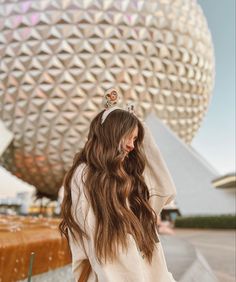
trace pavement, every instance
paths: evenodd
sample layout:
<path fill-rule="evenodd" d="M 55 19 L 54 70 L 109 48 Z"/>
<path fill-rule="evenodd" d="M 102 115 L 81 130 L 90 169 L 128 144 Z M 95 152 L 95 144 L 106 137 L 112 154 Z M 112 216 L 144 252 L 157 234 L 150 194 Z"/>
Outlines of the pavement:
<path fill-rule="evenodd" d="M 176 229 L 175 232 L 176 237 L 185 239 L 198 249 L 203 255 L 206 259 L 219 280 L 223 282 L 236 282 L 236 248 L 235 250 L 236 242 L 236 230 L 209 230 L 199 229 L 195 230 L 191 229 L 186 229 L 182 230 L 180 229 Z"/>
<path fill-rule="evenodd" d="M 196 248 L 186 241 L 182 239 L 175 236 L 168 236 L 164 235 L 166 236 L 161 236 L 161 240 L 167 263 L 168 269 L 172 274 L 175 280 L 179 282 L 218 282 L 218 281 L 207 262 L 201 254 Z"/>

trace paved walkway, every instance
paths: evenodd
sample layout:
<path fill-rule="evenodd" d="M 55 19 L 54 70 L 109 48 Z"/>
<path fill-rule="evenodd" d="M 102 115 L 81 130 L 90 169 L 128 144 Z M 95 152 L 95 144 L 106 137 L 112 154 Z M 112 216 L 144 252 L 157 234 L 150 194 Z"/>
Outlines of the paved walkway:
<path fill-rule="evenodd" d="M 167 263 L 168 269 L 173 275 L 176 281 L 181 282 L 219 282 L 205 259 L 193 245 L 186 240 L 175 236 L 165 235 L 161 235 L 161 240 Z"/>
<path fill-rule="evenodd" d="M 190 243 L 197 248 L 205 258 L 214 273 L 220 282 L 236 282 L 236 265 L 236 248 L 235 250 L 236 232 L 233 230 L 215 230 L 193 229 L 184 229 L 176 228 L 173 237 L 183 239 Z"/>

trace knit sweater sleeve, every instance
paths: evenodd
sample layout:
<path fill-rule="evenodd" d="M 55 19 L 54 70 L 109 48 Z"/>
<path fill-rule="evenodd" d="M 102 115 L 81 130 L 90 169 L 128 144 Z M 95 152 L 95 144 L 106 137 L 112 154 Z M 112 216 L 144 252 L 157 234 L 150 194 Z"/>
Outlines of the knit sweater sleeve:
<path fill-rule="evenodd" d="M 143 124 L 145 130 L 144 139 L 144 149 L 147 160 L 147 164 L 144 173 L 145 180 L 150 192 L 150 200 L 152 208 L 154 209 L 157 215 L 159 215 L 164 206 L 171 202 L 175 198 L 176 194 L 176 188 L 172 178 L 165 162 L 150 130 L 144 121 Z"/>

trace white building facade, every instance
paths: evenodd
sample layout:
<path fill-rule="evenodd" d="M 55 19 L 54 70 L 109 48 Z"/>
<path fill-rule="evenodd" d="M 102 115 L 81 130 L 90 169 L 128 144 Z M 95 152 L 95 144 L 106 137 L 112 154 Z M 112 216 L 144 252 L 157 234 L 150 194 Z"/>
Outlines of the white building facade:
<path fill-rule="evenodd" d="M 236 190 L 233 188 L 223 189 L 215 188 L 212 183 L 212 182 L 219 174 L 203 157 L 190 146 L 185 144 L 177 135 L 164 125 L 164 123 L 152 114 L 147 118 L 146 123 L 151 130 L 158 146 L 166 162 L 175 183 L 177 190 L 176 205 L 182 215 L 212 215 L 235 214 L 235 202 Z"/>

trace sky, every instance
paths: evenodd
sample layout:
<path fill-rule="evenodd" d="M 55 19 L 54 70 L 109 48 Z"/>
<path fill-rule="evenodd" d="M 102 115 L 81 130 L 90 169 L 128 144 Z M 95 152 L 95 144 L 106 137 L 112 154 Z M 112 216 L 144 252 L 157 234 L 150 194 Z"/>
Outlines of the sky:
<path fill-rule="evenodd" d="M 191 144 L 220 174 L 226 174 L 231 172 L 235 172 L 235 0 L 198 0 L 198 2 L 202 8 L 208 22 L 208 25 L 212 35 L 213 45 L 214 45 L 216 70 L 215 85 L 212 98 L 207 112 L 200 128 Z"/>
<path fill-rule="evenodd" d="M 215 51 L 216 69 L 215 85 L 212 98 L 207 112 L 200 128 L 195 136 L 191 145 L 220 173 L 218 174 L 224 174 L 235 171 L 235 0 L 198 0 L 208 21 L 209 28 L 211 32 Z M 18 189 L 19 192 L 19 186 L 23 191 L 29 187 L 28 185 L 15 177 L 13 177 L 0 166 L 0 177 L 1 181 L 7 189 L 0 189 L 0 196 L 13 196 Z"/>

